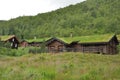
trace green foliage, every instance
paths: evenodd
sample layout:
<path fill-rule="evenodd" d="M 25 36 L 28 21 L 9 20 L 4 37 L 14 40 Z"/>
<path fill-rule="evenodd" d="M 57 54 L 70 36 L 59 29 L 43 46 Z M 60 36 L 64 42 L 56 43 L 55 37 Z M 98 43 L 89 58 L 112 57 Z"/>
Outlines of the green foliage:
<path fill-rule="evenodd" d="M 1 40 L 0 42 L 0 47 L 3 47 L 4 45 L 4 44 Z"/>
<path fill-rule="evenodd" d="M 84 43 L 97 42 L 109 42 L 109 40 L 116 34 L 106 34 L 102 35 L 97 35 L 85 36 L 73 37 L 69 37 L 59 38 L 59 37 L 57 38 L 65 42 L 70 44 L 72 42 L 76 41 L 80 43 Z"/>
<path fill-rule="evenodd" d="M 3 80 L 119 80 L 120 78 L 120 55 L 111 55 L 113 56 L 107 55 L 90 54 L 72 53 L 64 53 L 62 54 L 39 54 L 33 55 L 35 54 L 30 54 L 19 57 L 10 57 L 0 56 L 0 64 L 3 66 L 0 66 L 0 79 Z"/>
<path fill-rule="evenodd" d="M 21 56 L 27 54 L 28 54 L 28 49 L 26 49 L 24 48 L 25 49 L 20 48 L 22 49 L 18 48 L 20 49 L 14 49 L 2 47 L 0 47 L 0 55 L 11 56 Z"/>
<path fill-rule="evenodd" d="M 5 42 L 4 45 L 4 47 L 9 48 L 11 48 L 11 43 L 9 42 Z"/>
<path fill-rule="evenodd" d="M 51 37 L 47 38 L 39 38 L 35 39 L 37 38 L 31 39 L 26 39 L 26 41 L 30 43 L 33 42 L 44 42 L 50 39 Z"/>
<path fill-rule="evenodd" d="M 46 53 L 47 51 L 46 45 L 44 40 L 43 43 L 41 45 L 40 49 L 40 53 Z"/>
<path fill-rule="evenodd" d="M 40 47 L 29 47 L 29 53 L 38 54 L 36 53 L 41 53 Z"/>
<path fill-rule="evenodd" d="M 120 42 L 120 35 L 117 35 L 117 38 Z"/>
<path fill-rule="evenodd" d="M 20 38 L 33 38 L 34 36 L 39 37 L 45 37 L 58 36 L 62 37 L 66 36 L 70 36 L 71 31 L 73 34 L 73 36 L 87 35 L 98 34 L 111 33 L 115 33 L 120 34 L 120 9 L 119 11 L 120 0 L 87 0 L 83 2 L 75 5 L 71 5 L 65 8 L 58 9 L 58 10 L 46 13 L 35 15 L 37 16 L 24 16 L 13 19 L 6 21 L 1 21 L 0 24 L 0 34 L 4 35 L 7 34 L 15 34 Z"/>
<path fill-rule="evenodd" d="M 120 53 L 120 43 L 117 47 L 118 52 Z"/>
<path fill-rule="evenodd" d="M 29 53 L 37 54 L 38 53 L 47 53 L 47 50 L 45 44 L 42 44 L 41 47 L 29 47 Z"/>

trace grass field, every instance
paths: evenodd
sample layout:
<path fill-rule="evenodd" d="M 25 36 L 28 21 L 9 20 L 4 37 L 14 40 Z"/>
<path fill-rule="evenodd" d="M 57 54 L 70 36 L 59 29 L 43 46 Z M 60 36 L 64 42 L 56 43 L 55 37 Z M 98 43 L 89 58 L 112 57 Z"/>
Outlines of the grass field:
<path fill-rule="evenodd" d="M 0 56 L 0 80 L 120 80 L 120 54 L 114 55 L 89 54 L 75 53 L 69 53 L 51 54 L 47 54 L 43 53 L 45 54 L 27 54 L 23 56 L 17 57 Z"/>

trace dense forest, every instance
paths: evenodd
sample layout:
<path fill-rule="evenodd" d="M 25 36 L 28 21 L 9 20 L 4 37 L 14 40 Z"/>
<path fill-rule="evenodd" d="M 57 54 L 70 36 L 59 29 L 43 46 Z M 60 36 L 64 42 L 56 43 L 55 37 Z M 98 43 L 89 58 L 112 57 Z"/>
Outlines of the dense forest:
<path fill-rule="evenodd" d="M 10 35 L 14 34 L 18 36 L 20 38 L 33 38 L 34 36 L 39 37 L 59 36 L 70 36 L 71 32 L 73 35 L 74 36 L 87 35 L 98 34 L 113 33 L 120 34 L 120 0 L 86 0 L 85 2 L 79 3 L 75 5 L 71 5 L 67 7 L 59 9 L 58 10 L 46 13 L 39 14 L 35 16 L 21 16 L 17 18 L 6 21 L 0 21 L 0 35 Z"/>

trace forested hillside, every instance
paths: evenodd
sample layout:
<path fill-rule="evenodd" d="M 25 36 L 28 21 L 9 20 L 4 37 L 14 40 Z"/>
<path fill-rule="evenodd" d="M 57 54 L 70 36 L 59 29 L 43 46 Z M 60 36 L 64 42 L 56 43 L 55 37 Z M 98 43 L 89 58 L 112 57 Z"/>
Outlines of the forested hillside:
<path fill-rule="evenodd" d="M 73 34 L 73 36 L 88 35 L 96 34 L 113 33 L 120 34 L 120 0 L 87 0 L 83 2 L 75 5 L 71 5 L 65 8 L 58 9 L 58 10 L 46 13 L 35 15 L 37 16 L 25 16 L 19 17 L 15 19 L 12 19 L 8 21 L 0 21 L 0 35 L 14 34 L 18 36 L 20 38 L 33 38 L 34 36 L 39 37 L 59 36 L 70 36 L 71 31 Z"/>

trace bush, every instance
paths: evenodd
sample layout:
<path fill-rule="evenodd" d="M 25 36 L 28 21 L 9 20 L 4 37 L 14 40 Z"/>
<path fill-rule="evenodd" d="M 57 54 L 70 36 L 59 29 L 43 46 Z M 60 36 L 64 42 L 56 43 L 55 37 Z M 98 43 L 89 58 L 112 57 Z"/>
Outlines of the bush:
<path fill-rule="evenodd" d="M 0 55 L 15 56 L 21 56 L 28 53 L 28 49 L 23 49 L 21 48 L 17 49 L 13 49 L 2 47 L 0 47 Z"/>
<path fill-rule="evenodd" d="M 118 51 L 119 54 L 120 52 L 120 43 L 117 47 Z"/>
<path fill-rule="evenodd" d="M 46 53 L 47 51 L 47 49 L 40 47 L 42 48 L 38 47 L 30 47 L 29 49 L 29 53 L 34 53 L 32 54 L 41 53 Z"/>

